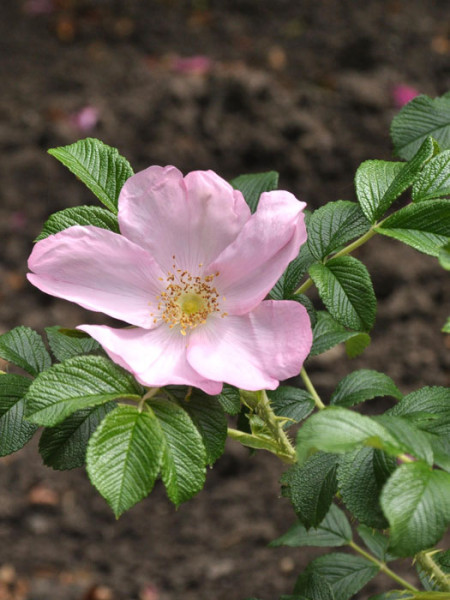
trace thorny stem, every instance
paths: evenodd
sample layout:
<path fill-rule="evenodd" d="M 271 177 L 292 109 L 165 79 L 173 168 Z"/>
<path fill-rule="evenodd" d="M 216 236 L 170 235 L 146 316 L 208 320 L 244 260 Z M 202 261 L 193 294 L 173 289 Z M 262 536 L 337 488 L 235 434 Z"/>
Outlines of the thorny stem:
<path fill-rule="evenodd" d="M 255 410 L 268 427 L 277 443 L 283 455 L 291 458 L 292 462 L 296 462 L 296 452 L 284 430 L 279 420 L 276 416 L 270 404 L 270 401 L 265 390 L 260 391 L 260 398 Z"/>
<path fill-rule="evenodd" d="M 398 575 L 387 566 L 384 562 L 379 560 L 371 554 L 367 552 L 356 543 L 354 541 L 350 541 L 348 545 L 356 552 L 374 564 L 378 566 L 381 571 L 390 577 L 406 589 L 412 592 L 418 592 L 419 590 L 414 586 Z"/>
<path fill-rule="evenodd" d="M 439 587 L 442 591 L 450 591 L 450 578 L 447 574 L 443 572 L 439 565 L 435 562 L 432 555 L 438 551 L 427 552 L 426 551 L 418 553 L 415 558 L 424 571 L 433 579 L 438 583 Z"/>
<path fill-rule="evenodd" d="M 316 407 L 320 410 L 324 409 L 325 406 L 314 387 L 309 377 L 306 372 L 305 368 L 303 367 L 300 373 L 300 375 L 307 389 L 311 395 L 314 400 Z"/>
<path fill-rule="evenodd" d="M 375 225 L 374 225 L 362 236 L 338 252 L 330 257 L 330 259 L 338 258 L 349 254 L 361 246 L 374 236 L 377 233 L 374 229 Z M 294 291 L 294 295 L 302 294 L 310 288 L 313 284 L 312 278 L 308 278 L 298 289 Z M 324 259 L 324 265 L 328 259 Z M 379 226 L 380 223 L 375 224 Z"/>

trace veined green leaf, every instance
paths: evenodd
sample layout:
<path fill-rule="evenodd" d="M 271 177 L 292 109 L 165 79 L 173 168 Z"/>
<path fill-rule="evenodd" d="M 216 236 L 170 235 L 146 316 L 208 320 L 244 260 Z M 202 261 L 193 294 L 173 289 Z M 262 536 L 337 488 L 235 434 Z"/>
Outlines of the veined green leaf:
<path fill-rule="evenodd" d="M 450 474 L 439 470 L 433 470 L 425 463 L 419 461 L 401 465 L 390 478 L 386 484 L 381 495 L 381 506 L 390 524 L 391 546 L 393 551 L 400 556 L 411 556 L 422 550 L 432 547 L 440 540 L 450 520 L 450 506 L 448 500 L 450 496 Z"/>
<path fill-rule="evenodd" d="M 372 399 L 376 397 L 391 396 L 399 400 L 402 398 L 402 394 L 390 377 L 374 370 L 365 369 L 361 369 L 351 373 L 339 382 L 338 386 L 333 393 L 330 400 L 330 404 L 342 406 L 347 408 L 359 403 Z"/>
<path fill-rule="evenodd" d="M 133 175 L 133 171 L 127 160 L 118 153 L 117 149 L 113 148 L 94 138 L 87 138 L 70 145 L 51 149 L 48 152 L 63 164 L 83 182 L 110 211 L 117 214 L 118 198 L 122 187 L 126 180 Z"/>
<path fill-rule="evenodd" d="M 228 384 L 224 384 L 221 394 L 217 396 L 217 399 L 220 403 L 225 412 L 231 415 L 237 415 L 240 411 L 241 407 L 241 403 L 240 394 L 238 389 Z"/>
<path fill-rule="evenodd" d="M 329 547 L 334 547 L 347 545 L 352 539 L 352 531 L 349 523 L 343 511 L 339 509 L 336 505 L 331 504 L 330 509 L 325 517 L 318 527 L 307 530 L 299 521 L 295 524 L 283 535 L 269 544 L 272 547 L 284 546 L 297 547 L 306 546 Z"/>
<path fill-rule="evenodd" d="M 0 335 L 0 357 L 22 368 L 34 377 L 51 366 L 51 359 L 39 334 L 30 328 L 23 326 L 19 326 L 10 331 Z"/>
<path fill-rule="evenodd" d="M 103 418 L 117 406 L 113 401 L 109 403 L 80 410 L 72 414 L 57 426 L 44 429 L 39 442 L 39 451 L 43 459 L 44 464 L 57 470 L 63 470 L 81 467 L 85 464 L 85 459 L 88 442 L 91 436 Z"/>
<path fill-rule="evenodd" d="M 98 356 L 76 356 L 54 366 L 43 373 L 34 380 L 27 393 L 26 400 L 26 417 L 32 422 L 40 425 L 53 426 L 58 424 L 71 414 L 81 409 L 107 403 L 115 399 L 124 398 L 139 400 L 144 391 L 132 375 L 108 359 Z"/>
<path fill-rule="evenodd" d="M 359 205 L 353 202 L 345 201 L 339 201 L 335 202 L 331 202 L 313 212 L 308 223 L 308 245 L 311 253 L 317 260 L 321 260 L 333 252 L 337 250 L 349 241 L 367 232 L 370 227 L 370 223 L 364 215 Z"/>
<path fill-rule="evenodd" d="M 375 228 L 378 233 L 397 239 L 421 252 L 437 257 L 442 246 L 450 242 L 450 202 L 446 200 L 431 200 L 426 202 L 408 205 L 386 219 L 381 226 Z"/>
<path fill-rule="evenodd" d="M 291 425 L 295 422 L 299 422 L 306 418 L 314 409 L 314 401 L 310 394 L 304 390 L 290 386 L 279 386 L 276 390 L 268 391 L 267 394 L 270 400 L 271 407 L 277 416 L 288 418 L 291 422 L 286 425 Z"/>
<path fill-rule="evenodd" d="M 24 420 L 24 398 L 31 381 L 29 378 L 13 374 L 0 374 L 0 456 L 4 456 L 12 453 L 20 449 L 30 440 L 37 428 L 38 427 Z"/>
<path fill-rule="evenodd" d="M 313 330 L 313 343 L 310 354 L 312 356 L 318 355 L 343 342 L 347 343 L 356 338 L 359 344 L 355 351 L 352 347 L 348 355 L 352 358 L 364 350 L 370 342 L 370 337 L 367 333 L 351 331 L 347 330 L 344 326 L 339 323 L 326 311 L 318 311 L 316 314 L 317 320 Z"/>
<path fill-rule="evenodd" d="M 318 527 L 327 514 L 337 489 L 336 470 L 339 458 L 333 454 L 318 452 L 311 456 L 302 464 L 296 464 L 283 474 L 281 481 L 283 496 L 289 498 L 293 505 L 294 510 L 301 523 L 308 529 L 312 527 Z"/>
<path fill-rule="evenodd" d="M 90 439 L 86 457 L 88 474 L 93 484 L 107 501 L 117 518 L 127 510 L 150 493 L 159 471 L 164 445 L 163 435 L 158 420 L 152 412 L 147 410 L 140 412 L 137 407 L 122 405 L 106 415 Z"/>
<path fill-rule="evenodd" d="M 152 399 L 148 403 L 154 412 L 162 429 L 163 449 L 161 468 L 162 479 L 166 488 L 168 496 L 176 506 L 189 499 L 203 488 L 205 478 L 206 452 L 199 432 L 185 410 L 174 402 Z"/>
<path fill-rule="evenodd" d="M 291 299 L 295 299 L 295 292 L 299 286 L 300 281 L 310 267 L 315 261 L 315 259 L 311 253 L 307 244 L 304 244 L 301 248 L 298 256 L 290 262 L 288 266 L 278 281 L 272 289 L 270 293 L 270 297 L 276 300 Z"/>
<path fill-rule="evenodd" d="M 371 448 L 364 447 L 354 450 L 343 455 L 340 460 L 337 472 L 339 491 L 346 506 L 359 521 L 374 528 L 384 529 L 389 525 L 381 509 L 379 498 L 383 486 L 396 467 L 396 461 L 382 452 Z"/>
<path fill-rule="evenodd" d="M 433 158 L 426 164 L 421 173 L 414 183 L 412 191 L 413 202 L 421 202 L 446 196 L 450 194 L 450 150 L 445 150 Z"/>
<path fill-rule="evenodd" d="M 237 177 L 230 182 L 233 187 L 241 191 L 253 214 L 256 210 L 262 193 L 277 190 L 278 184 L 279 174 L 273 170 L 268 172 L 242 175 Z"/>
<path fill-rule="evenodd" d="M 343 325 L 356 331 L 369 331 L 374 325 L 376 309 L 376 300 L 370 276 L 366 268 L 359 260 L 349 256 L 332 259 L 325 264 L 317 263 L 311 265 L 309 272 L 319 292 L 321 298 L 333 318 Z"/>
<path fill-rule="evenodd" d="M 50 347 L 56 359 L 61 362 L 69 358 L 83 354 L 88 354 L 101 348 L 98 342 L 85 333 L 80 331 L 84 335 L 80 337 L 68 334 L 72 330 L 68 330 L 55 326 L 45 328 Z"/>
<path fill-rule="evenodd" d="M 438 259 L 440 264 L 444 269 L 449 270 L 450 270 L 450 241 L 443 246 L 439 249 L 438 255 Z"/>
<path fill-rule="evenodd" d="M 45 223 L 42 231 L 35 241 L 38 241 L 76 225 L 86 226 L 86 225 L 98 227 L 119 233 L 119 227 L 117 217 L 109 211 L 100 207 L 92 206 L 79 206 L 65 209 L 52 214 Z"/>
<path fill-rule="evenodd" d="M 406 160 L 411 159 L 428 136 L 432 135 L 442 150 L 450 149 L 450 98 L 446 95 L 439 98 L 432 99 L 424 95 L 420 95 L 407 104 L 393 120 L 391 127 L 391 135 L 397 155 Z"/>

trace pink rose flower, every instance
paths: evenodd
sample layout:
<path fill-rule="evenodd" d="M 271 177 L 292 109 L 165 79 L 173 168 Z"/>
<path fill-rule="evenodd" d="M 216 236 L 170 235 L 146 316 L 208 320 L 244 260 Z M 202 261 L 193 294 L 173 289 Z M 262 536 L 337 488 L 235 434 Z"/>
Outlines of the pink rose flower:
<path fill-rule="evenodd" d="M 295 301 L 263 300 L 307 239 L 303 211 L 305 204 L 284 190 L 262 193 L 256 213 L 252 215 L 241 193 L 212 171 L 196 171 L 184 176 L 176 168 L 153 166 L 129 178 L 120 193 L 118 218 L 121 234 L 92 226 L 74 226 L 37 243 L 29 259 L 29 280 L 42 291 L 75 302 L 88 309 L 105 313 L 135 326 L 121 329 L 106 326 L 84 325 L 79 327 L 99 342 L 112 360 L 131 372 L 143 385 L 156 387 L 172 384 L 184 384 L 198 387 L 210 394 L 220 394 L 223 382 L 248 390 L 275 389 L 281 380 L 297 375 L 310 350 L 312 339 L 310 320 L 304 307 Z"/>

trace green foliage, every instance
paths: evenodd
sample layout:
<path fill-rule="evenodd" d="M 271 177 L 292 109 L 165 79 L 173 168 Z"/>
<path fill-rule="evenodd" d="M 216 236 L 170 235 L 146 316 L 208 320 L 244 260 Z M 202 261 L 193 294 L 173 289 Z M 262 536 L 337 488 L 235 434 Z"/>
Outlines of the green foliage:
<path fill-rule="evenodd" d="M 325 264 L 315 263 L 309 268 L 309 273 L 317 288 L 323 302 L 335 320 L 344 326 L 354 330 L 368 332 L 375 322 L 376 300 L 370 276 L 366 268 L 359 260 L 349 256 L 343 256 L 329 261 Z"/>
<path fill-rule="evenodd" d="M 151 411 L 138 411 L 136 407 L 123 405 L 107 414 L 89 441 L 86 459 L 88 473 L 92 483 L 107 501 L 117 517 L 149 494 L 159 473 L 164 447 L 163 434 L 158 420 Z"/>
<path fill-rule="evenodd" d="M 301 248 L 299 254 L 288 266 L 278 281 L 270 292 L 270 297 L 276 300 L 291 299 L 295 299 L 295 292 L 299 286 L 300 279 L 306 274 L 310 266 L 315 262 L 315 258 L 311 253 L 307 244 L 304 244 Z"/>
<path fill-rule="evenodd" d="M 209 396 L 196 389 L 185 401 L 180 401 L 180 403 L 189 416 L 199 432 L 201 436 L 206 452 L 206 460 L 207 464 L 212 465 L 223 453 L 227 436 L 227 422 L 223 408 L 219 401 L 214 397 Z"/>
<path fill-rule="evenodd" d="M 119 233 L 119 227 L 117 217 L 109 211 L 100 207 L 92 206 L 79 206 L 62 210 L 52 214 L 45 223 L 42 231 L 35 241 L 42 240 L 49 236 L 57 233 L 75 225 L 83 225 L 81 226 L 91 225 Z"/>
<path fill-rule="evenodd" d="M 440 264 L 444 269 L 449 270 L 450 270 L 450 241 L 443 246 L 439 249 L 438 258 Z"/>
<path fill-rule="evenodd" d="M 450 98 L 447 94 L 439 98 L 432 99 L 424 95 L 420 95 L 407 104 L 393 120 L 391 127 L 391 135 L 396 154 L 406 160 L 410 160 L 415 154 L 425 139 L 431 135 L 438 143 L 441 149 L 445 150 L 450 148 Z"/>
<path fill-rule="evenodd" d="M 118 153 L 117 149 L 113 148 L 94 138 L 87 138 L 67 146 L 50 149 L 49 153 L 64 165 L 81 180 L 110 211 L 117 214 L 118 199 L 122 186 L 129 177 L 133 175 L 133 171 L 127 160 Z"/>
<path fill-rule="evenodd" d="M 436 544 L 441 538 L 450 520 L 450 507 L 448 500 L 450 493 L 450 474 L 443 471 L 433 470 L 425 462 L 418 461 L 408 464 L 404 464 L 399 467 L 390 478 L 385 486 L 381 495 L 381 505 L 390 525 L 391 547 L 393 551 L 400 556 L 411 556 Z"/>
<path fill-rule="evenodd" d="M 371 527 L 383 529 L 389 525 L 381 509 L 379 498 L 383 486 L 396 467 L 395 459 L 386 455 L 378 450 L 372 448 L 364 447 L 352 451 L 343 455 L 339 462 L 337 473 L 339 492 L 346 506 L 359 521 Z"/>
<path fill-rule="evenodd" d="M 375 223 L 378 218 L 383 215 L 386 210 L 396 197 L 393 191 L 397 191 L 394 182 L 404 167 L 404 163 L 376 160 L 369 160 L 362 163 L 358 169 L 355 176 L 355 185 L 357 197 L 363 212 L 370 223 Z M 397 195 L 402 194 L 399 191 Z"/>
<path fill-rule="evenodd" d="M 238 389 L 228 384 L 224 384 L 221 394 L 217 398 L 225 412 L 231 415 L 236 415 L 240 412 L 241 408 L 241 403 L 240 394 Z"/>
<path fill-rule="evenodd" d="M 267 394 L 270 400 L 271 406 L 275 414 L 280 417 L 285 417 L 289 421 L 285 424 L 288 426 L 301 421 L 307 417 L 314 410 L 314 401 L 309 393 L 304 390 L 290 386 L 279 386 L 276 390 L 268 391 Z"/>
<path fill-rule="evenodd" d="M 347 354 L 352 358 L 361 353 L 370 344 L 370 336 L 364 332 L 349 331 L 344 326 L 339 323 L 326 311 L 318 311 L 316 314 L 317 320 L 313 330 L 313 343 L 310 354 L 312 356 L 318 355 L 345 341 Z M 347 347 L 349 343 L 357 341 L 356 346 Z"/>
<path fill-rule="evenodd" d="M 450 150 L 445 150 L 430 160 L 424 167 L 420 175 L 416 180 L 412 189 L 412 197 L 414 202 L 421 202 L 439 198 L 445 196 L 450 195 Z"/>
<path fill-rule="evenodd" d="M 69 358 L 83 354 L 88 354 L 96 351 L 100 349 L 100 345 L 92 338 L 87 334 L 79 330 L 68 330 L 57 326 L 53 326 L 45 329 L 51 351 L 57 360 L 61 362 Z"/>
<path fill-rule="evenodd" d="M 391 396 L 399 400 L 402 398 L 402 394 L 394 383 L 391 378 L 384 374 L 373 370 L 365 369 L 361 369 L 353 372 L 341 380 L 331 397 L 330 404 L 346 407 L 350 407 L 357 404 L 376 397 Z"/>
<path fill-rule="evenodd" d="M 293 596 L 288 596 L 289 600 L 336 600 L 331 586 L 325 577 L 320 574 L 312 567 L 308 569 L 298 578 L 294 592 L 298 593 Z"/>
<path fill-rule="evenodd" d="M 0 335 L 0 357 L 18 366 L 30 374 L 34 376 L 47 369 L 51 366 L 51 359 L 45 347 L 43 340 L 35 331 L 28 327 L 20 326 L 8 332 Z"/>
<path fill-rule="evenodd" d="M 343 511 L 339 509 L 336 505 L 331 504 L 330 509 L 320 524 L 315 528 L 306 529 L 302 523 L 297 522 L 282 536 L 270 543 L 272 547 L 284 546 L 299 547 L 306 546 L 329 547 L 334 547 L 347 545 L 352 539 L 352 529 Z"/>
<path fill-rule="evenodd" d="M 381 226 L 376 227 L 377 232 L 403 242 L 421 252 L 437 257 L 440 253 L 441 247 L 450 242 L 450 202 L 446 200 L 431 200 L 426 202 L 411 204 L 398 211 L 386 219 Z"/>
<path fill-rule="evenodd" d="M 357 527 L 357 531 L 366 546 L 375 557 L 379 560 L 386 563 L 396 559 L 396 557 L 388 552 L 389 540 L 387 536 L 371 527 L 362 524 Z"/>
<path fill-rule="evenodd" d="M 88 442 L 91 436 L 104 417 L 116 407 L 116 402 L 108 402 L 108 403 L 76 411 L 58 425 L 44 429 L 39 442 L 39 451 L 42 457 L 44 464 L 57 470 L 73 469 L 84 466 Z"/>
<path fill-rule="evenodd" d="M 355 203 L 346 201 L 328 202 L 325 206 L 314 211 L 311 216 L 308 223 L 308 243 L 309 249 L 314 258 L 320 261 L 340 248 L 349 241 L 367 232 L 370 228 L 370 224 L 364 215 L 359 205 Z"/>
<path fill-rule="evenodd" d="M 35 379 L 28 390 L 26 398 L 26 416 L 30 421 L 39 425 L 50 426 L 56 425 L 78 410 L 103 404 L 121 398 L 139 400 L 143 392 L 142 388 L 129 373 L 108 359 L 98 356 L 76 356 L 50 368 Z"/>
<path fill-rule="evenodd" d="M 158 420 L 162 433 L 162 437 L 159 442 L 162 449 L 161 474 L 169 499 L 177 506 L 188 500 L 203 488 L 205 477 L 206 453 L 201 436 L 188 414 L 178 405 L 171 401 L 151 399 L 148 403 Z"/>
<path fill-rule="evenodd" d="M 309 564 L 306 570 L 298 579 L 294 589 L 294 593 L 304 593 L 305 585 L 308 581 L 309 575 L 313 573 L 324 579 L 331 587 L 335 600 L 349 600 L 378 573 L 379 567 L 366 559 L 362 557 L 341 553 L 329 553 L 314 560 Z"/>
<path fill-rule="evenodd" d="M 32 380 L 22 376 L 13 374 L 0 374 L 0 456 L 4 456 L 21 449 L 31 438 L 38 427 L 24 420 L 24 412 L 25 406 L 24 397 Z"/>
<path fill-rule="evenodd" d="M 263 192 L 269 192 L 277 189 L 278 185 L 279 174 L 273 171 L 263 173 L 242 175 L 234 179 L 230 182 L 233 187 L 241 191 L 253 214 L 256 210 L 259 202 L 260 196 Z"/>
<path fill-rule="evenodd" d="M 291 500 L 295 512 L 300 522 L 308 529 L 312 527 L 318 527 L 327 514 L 337 489 L 336 472 L 338 457 L 333 454 L 318 452 L 311 456 L 302 464 L 296 464 L 287 471 L 281 479 L 283 495 Z"/>

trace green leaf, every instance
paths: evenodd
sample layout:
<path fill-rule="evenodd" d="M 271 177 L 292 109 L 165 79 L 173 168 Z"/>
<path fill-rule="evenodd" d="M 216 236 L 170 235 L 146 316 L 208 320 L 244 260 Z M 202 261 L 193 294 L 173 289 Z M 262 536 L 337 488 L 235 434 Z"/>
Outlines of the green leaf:
<path fill-rule="evenodd" d="M 405 163 L 376 160 L 369 160 L 362 163 L 357 170 L 355 177 L 355 182 L 356 194 L 362 210 L 366 217 L 370 223 L 375 223 L 378 218 L 383 215 L 389 206 L 388 202 L 396 200 L 392 196 L 393 185 L 396 178 L 401 172 L 405 165 Z"/>
<path fill-rule="evenodd" d="M 352 539 L 352 531 L 349 523 L 343 511 L 339 509 L 336 505 L 332 504 L 326 516 L 317 528 L 307 530 L 299 521 L 295 524 L 283 535 L 269 544 L 272 547 L 286 546 L 295 547 L 307 546 L 328 547 L 334 547 L 347 545 Z"/>
<path fill-rule="evenodd" d="M 370 276 L 366 268 L 359 260 L 349 256 L 329 260 L 326 264 L 316 263 L 310 267 L 309 272 L 319 292 L 320 297 L 335 320 L 347 327 L 356 331 L 369 331 L 374 325 L 376 309 L 376 300 Z"/>
<path fill-rule="evenodd" d="M 294 510 L 301 523 L 307 528 L 319 526 L 328 512 L 337 488 L 336 472 L 338 457 L 332 454 L 318 452 L 307 459 L 303 465 L 296 464 L 285 473 L 281 480 L 283 488 L 283 496 L 289 498 L 293 505 Z"/>
<path fill-rule="evenodd" d="M 386 219 L 381 226 L 375 228 L 377 232 L 400 241 L 412 247 L 421 252 L 437 257 L 442 246 L 450 242 L 450 203 L 447 199 L 430 201 L 408 205 Z"/>
<path fill-rule="evenodd" d="M 380 506 L 379 497 L 384 484 L 396 467 L 396 460 L 373 448 L 359 448 L 342 456 L 338 466 L 337 475 L 339 491 L 346 506 L 359 521 L 371 527 L 382 529 L 388 525 Z"/>
<path fill-rule="evenodd" d="M 421 202 L 446 196 L 450 194 L 450 150 L 446 150 L 433 158 L 426 164 L 421 173 L 414 183 L 412 190 L 412 197 L 414 202 Z"/>
<path fill-rule="evenodd" d="M 301 278 L 305 275 L 309 268 L 315 261 L 315 259 L 311 253 L 307 244 L 304 244 L 301 248 L 298 256 L 290 262 L 288 266 L 278 281 L 270 292 L 270 297 L 276 300 L 291 299 L 296 299 L 295 292 L 299 286 Z"/>
<path fill-rule="evenodd" d="M 79 206 L 65 209 L 52 214 L 45 223 L 42 231 L 35 241 L 38 241 L 76 225 L 91 225 L 119 233 L 119 227 L 117 217 L 109 211 L 100 207 L 92 206 Z"/>
<path fill-rule="evenodd" d="M 411 556 L 434 545 L 441 539 L 450 520 L 450 506 L 448 500 L 450 496 L 450 474 L 443 471 L 433 470 L 423 462 L 418 461 L 400 466 L 389 479 L 384 488 L 381 497 L 381 506 L 390 524 L 391 546 L 392 550 L 400 556 Z"/>
<path fill-rule="evenodd" d="M 346 407 L 350 407 L 359 403 L 378 397 L 391 396 L 399 400 L 402 398 L 402 394 L 394 383 L 391 378 L 384 374 L 373 370 L 365 369 L 361 369 L 351 373 L 340 381 L 337 387 L 333 393 L 330 400 L 330 404 Z"/>
<path fill-rule="evenodd" d="M 35 331 L 28 327 L 23 326 L 19 326 L 8 332 L 0 335 L 0 357 L 22 368 L 34 377 L 51 366 L 51 359 L 40 336 Z"/>
<path fill-rule="evenodd" d="M 382 533 L 364 524 L 360 524 L 357 528 L 357 531 L 364 543 L 373 555 L 382 562 L 388 562 L 396 559 L 396 557 L 388 552 L 389 538 Z"/>
<path fill-rule="evenodd" d="M 410 161 L 399 169 L 391 167 L 387 167 L 385 161 L 368 161 L 360 166 L 357 172 L 355 180 L 356 190 L 363 212 L 371 223 L 382 217 L 395 200 L 414 182 L 423 165 L 433 157 L 435 147 L 432 137 L 427 137 Z"/>
<path fill-rule="evenodd" d="M 69 358 L 83 354 L 88 354 L 96 351 L 101 348 L 97 341 L 85 334 L 81 337 L 76 337 L 70 334 L 71 330 L 64 329 L 57 326 L 52 326 L 45 329 L 50 347 L 56 359 L 61 362 Z"/>
<path fill-rule="evenodd" d="M 163 450 L 161 470 L 163 480 L 169 498 L 177 506 L 188 500 L 203 488 L 205 477 L 206 452 L 199 432 L 186 412 L 174 402 L 152 399 L 149 404 L 157 417 L 163 433 Z"/>
<path fill-rule="evenodd" d="M 92 407 L 77 411 L 55 427 L 44 429 L 39 442 L 39 451 L 43 459 L 44 464 L 57 470 L 63 470 L 81 467 L 85 464 L 86 451 L 89 440 L 95 430 L 104 417 L 116 407 L 116 403 L 110 402 L 103 405 Z"/>
<path fill-rule="evenodd" d="M 427 431 L 444 436 L 450 436 L 450 388 L 437 386 L 430 387 L 426 386 L 407 395 L 397 404 L 390 409 L 387 414 L 390 416 L 404 416 L 415 417 L 416 424 L 419 417 L 423 417 L 422 423 L 418 425 Z"/>
<path fill-rule="evenodd" d="M 5 456 L 14 452 L 22 448 L 32 437 L 37 427 L 24 420 L 24 396 L 32 380 L 22 376 L 13 374 L 0 374 L 0 456 Z"/>
<path fill-rule="evenodd" d="M 312 568 L 308 568 L 297 580 L 295 589 L 293 590 L 298 593 L 293 596 L 288 596 L 288 600 L 335 600 L 335 596 L 331 587 L 327 580 Z"/>
<path fill-rule="evenodd" d="M 312 356 L 319 355 L 340 343 L 356 339 L 363 343 L 356 348 L 362 351 L 370 342 L 370 338 L 369 334 L 352 331 L 348 331 L 344 326 L 339 323 L 326 311 L 318 311 L 316 314 L 317 320 L 313 330 L 313 343 L 310 354 Z"/>
<path fill-rule="evenodd" d="M 320 412 L 312 415 L 301 427 L 297 436 L 297 453 L 300 464 L 315 450 L 321 450 L 325 452 L 343 453 L 365 445 L 379 448 L 383 448 L 386 443 L 395 447 L 395 441 L 383 427 L 371 418 L 341 407 L 328 407 Z"/>
<path fill-rule="evenodd" d="M 92 483 L 106 500 L 117 517 L 127 510 L 150 493 L 159 471 L 164 445 L 163 435 L 157 419 L 151 411 L 140 412 L 133 406 L 122 405 L 106 415 L 90 439 L 86 456 L 87 470 Z"/>
<path fill-rule="evenodd" d="M 369 600 L 413 600 L 417 598 L 418 599 L 415 593 L 413 596 L 412 592 L 405 590 L 391 590 L 391 591 L 375 595 L 370 597 Z M 434 598 L 433 596 L 433 600 L 439 600 L 439 598 Z"/>
<path fill-rule="evenodd" d="M 421 94 L 407 104 L 393 120 L 391 127 L 391 134 L 396 154 L 406 160 L 411 159 L 417 151 L 427 136 L 432 135 L 442 150 L 450 148 L 450 97 L 445 96 L 433 99 Z"/>
<path fill-rule="evenodd" d="M 382 424 L 395 441 L 395 445 L 392 448 L 392 453 L 397 454 L 399 450 L 423 460 L 431 466 L 434 460 L 434 455 L 431 443 L 430 435 L 422 431 L 406 418 L 383 414 L 374 418 L 377 422 Z M 391 450 L 389 441 L 386 445 L 386 451 Z"/>
<path fill-rule="evenodd" d="M 323 578 L 328 582 L 332 589 L 335 600 L 349 600 L 378 573 L 379 567 L 362 557 L 349 554 L 339 553 L 330 553 L 319 557 L 310 563 L 305 572 L 307 574 L 312 572 Z M 294 591 L 302 593 L 304 574 L 302 574 L 297 581 Z"/>
<path fill-rule="evenodd" d="M 449 242 L 443 246 L 439 249 L 438 258 L 440 264 L 444 269 L 449 270 L 450 270 L 450 242 Z"/>
<path fill-rule="evenodd" d="M 241 407 L 241 403 L 240 394 L 238 389 L 228 384 L 224 384 L 222 391 L 217 397 L 217 399 L 220 403 L 225 412 L 231 415 L 237 415 L 240 411 Z"/>
<path fill-rule="evenodd" d="M 107 403 L 115 399 L 124 398 L 139 400 L 144 391 L 140 385 L 136 382 L 132 375 L 108 359 L 97 356 L 77 356 L 55 365 L 36 378 L 29 389 L 26 398 L 26 416 L 31 422 L 46 426 L 55 426 L 71 414 L 81 409 Z"/>
<path fill-rule="evenodd" d="M 272 191 L 277 189 L 278 185 L 279 174 L 273 171 L 254 174 L 247 174 L 239 176 L 230 182 L 233 187 L 241 192 L 250 208 L 252 213 L 256 211 L 261 193 Z"/>
<path fill-rule="evenodd" d="M 345 201 L 338 201 L 336 202 L 330 202 L 312 213 L 308 223 L 308 245 L 311 253 L 317 260 L 321 260 L 344 245 L 351 240 L 366 233 L 370 229 L 370 224 L 364 215 L 359 205 L 353 202 Z"/>
<path fill-rule="evenodd" d="M 206 460 L 207 464 L 212 465 L 223 454 L 227 435 L 227 422 L 224 411 L 221 404 L 215 397 L 205 394 L 198 390 L 194 390 L 192 394 L 186 401 L 182 400 L 180 404 L 188 414 L 201 435 L 206 452 Z"/>
<path fill-rule="evenodd" d="M 360 355 L 366 348 L 370 344 L 371 340 L 370 336 L 366 333 L 361 332 L 357 333 L 345 342 L 345 349 L 346 353 L 349 358 L 354 358 Z"/>
<path fill-rule="evenodd" d="M 441 330 L 444 333 L 450 333 L 450 317 L 448 317 L 445 324 L 443 326 Z"/>
<path fill-rule="evenodd" d="M 304 390 L 290 386 L 279 386 L 276 390 L 268 391 L 267 394 L 270 400 L 271 407 L 277 416 L 287 418 L 292 422 L 288 426 L 295 422 L 299 422 L 306 418 L 313 410 L 315 405 L 313 399 L 309 393 Z"/>
<path fill-rule="evenodd" d="M 118 153 L 117 149 L 113 148 L 94 138 L 87 138 L 67 146 L 50 149 L 48 152 L 63 164 L 83 182 L 110 211 L 117 214 L 118 198 L 122 187 L 126 180 L 133 175 L 133 171 L 127 160 Z"/>

